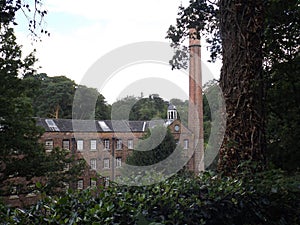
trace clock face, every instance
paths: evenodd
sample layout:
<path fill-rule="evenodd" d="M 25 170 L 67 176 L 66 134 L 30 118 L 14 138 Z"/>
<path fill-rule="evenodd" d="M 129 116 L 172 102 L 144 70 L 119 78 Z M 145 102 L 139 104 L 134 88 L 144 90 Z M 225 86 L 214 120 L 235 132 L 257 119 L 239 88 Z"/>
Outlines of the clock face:
<path fill-rule="evenodd" d="M 180 127 L 179 125 L 175 125 L 174 129 L 176 130 L 174 131 L 179 131 Z"/>

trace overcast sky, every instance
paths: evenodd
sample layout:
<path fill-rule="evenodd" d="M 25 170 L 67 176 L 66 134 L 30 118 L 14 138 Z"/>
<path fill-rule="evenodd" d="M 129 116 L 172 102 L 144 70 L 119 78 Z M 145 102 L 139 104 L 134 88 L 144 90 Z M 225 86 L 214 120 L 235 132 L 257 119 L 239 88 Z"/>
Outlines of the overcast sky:
<path fill-rule="evenodd" d="M 70 0 L 45 0 L 44 4 L 49 14 L 45 17 L 46 27 L 51 33 L 50 38 L 44 36 L 41 43 L 35 43 L 32 47 L 26 24 L 22 22 L 25 18 L 17 17 L 20 25 L 15 28 L 19 42 L 23 45 L 25 53 L 34 48 L 38 49 L 36 55 L 39 60 L 38 66 L 42 67 L 38 72 L 44 72 L 51 76 L 64 75 L 80 84 L 85 74 L 95 61 L 112 51 L 125 45 L 137 42 L 150 41 L 158 41 L 169 42 L 165 38 L 167 29 L 171 24 L 175 24 L 178 10 L 179 4 L 187 5 L 188 0 L 127 0 L 129 1 L 119 0 L 110 1 L 106 0 L 88 0 L 84 1 Z M 129 86 L 136 82 L 140 82 L 141 89 L 132 94 L 137 95 L 138 92 L 142 92 L 146 95 L 154 91 L 159 92 L 159 91 L 143 84 L 133 76 L 129 82 L 126 78 L 126 73 L 134 74 L 136 73 L 143 74 L 142 79 L 147 80 L 147 78 L 163 76 L 167 84 L 171 79 L 178 80 L 170 85 L 179 86 L 186 95 L 188 86 L 188 80 L 170 69 L 165 66 L 153 65 L 148 64 L 143 66 L 137 65 L 127 68 L 111 79 L 101 91 L 110 104 L 117 99 L 123 97 L 120 93 L 123 91 L 123 95 L 129 95 L 132 93 L 125 93 L 124 86 Z M 219 75 L 220 64 L 206 64 L 216 79 Z M 208 54 L 205 50 L 205 43 L 202 43 L 202 58 L 205 63 L 208 58 Z M 179 95 L 174 97 L 185 98 L 178 91 Z M 159 93 L 163 98 L 164 93 Z"/>

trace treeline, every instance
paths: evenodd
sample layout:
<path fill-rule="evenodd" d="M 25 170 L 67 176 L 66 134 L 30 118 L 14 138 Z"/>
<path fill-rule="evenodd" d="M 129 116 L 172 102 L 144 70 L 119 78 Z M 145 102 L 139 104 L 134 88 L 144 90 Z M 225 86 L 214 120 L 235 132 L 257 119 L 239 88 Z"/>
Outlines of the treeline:
<path fill-rule="evenodd" d="M 128 96 L 118 100 L 111 105 L 106 102 L 104 96 L 96 89 L 77 84 L 72 80 L 64 76 L 60 76 L 50 77 L 43 73 L 34 75 L 31 73 L 23 75 L 22 85 L 26 91 L 26 95 L 30 100 L 32 104 L 33 115 L 36 117 L 76 119 L 119 120 L 140 120 L 163 119 L 167 119 L 167 108 L 170 103 L 176 106 L 179 118 L 186 127 L 187 125 L 189 100 L 173 99 L 169 101 L 165 100 L 157 94 L 152 94 L 144 98 L 132 96 Z M 264 106 L 266 116 L 267 154 L 267 161 L 274 166 L 291 171 L 297 169 L 300 156 L 298 149 L 299 144 L 299 114 L 300 116 L 299 101 L 300 80 L 299 74 L 300 56 L 288 62 L 280 62 L 276 64 L 268 74 L 266 82 L 266 99 Z M 213 98 L 219 97 L 213 93 L 215 85 L 219 85 L 217 81 L 211 81 L 205 87 L 203 98 L 204 122 L 203 120 L 205 145 L 207 144 L 210 134 L 212 115 L 211 113 L 215 113 L 218 107 L 217 100 L 208 102 L 205 94 L 209 91 Z"/>
<path fill-rule="evenodd" d="M 77 84 L 72 80 L 64 76 L 58 76 L 50 77 L 44 73 L 33 75 L 26 75 L 23 80 L 25 86 L 27 86 L 28 94 L 32 101 L 33 113 L 36 117 L 53 118 L 62 118 L 69 119 L 73 118 L 82 119 L 108 119 L 110 115 L 110 105 L 107 104 L 103 95 L 99 93 L 96 89 Z M 73 110 L 73 105 L 77 107 Z M 92 106 L 94 110 L 92 112 L 91 108 Z M 74 110 L 74 115 L 71 114 Z"/>

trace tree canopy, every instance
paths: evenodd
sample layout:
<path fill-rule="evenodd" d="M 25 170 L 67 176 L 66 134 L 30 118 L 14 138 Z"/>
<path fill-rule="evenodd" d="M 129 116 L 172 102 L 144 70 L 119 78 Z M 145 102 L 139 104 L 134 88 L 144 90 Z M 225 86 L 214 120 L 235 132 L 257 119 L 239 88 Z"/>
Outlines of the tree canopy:
<path fill-rule="evenodd" d="M 289 61 L 293 60 L 299 53 L 299 5 L 297 0 L 287 1 L 282 0 L 254 1 L 249 2 L 220 0 L 215 3 L 204 0 L 191 0 L 189 6 L 179 8 L 177 24 L 169 28 L 167 38 L 171 39 L 172 45 L 178 50 L 171 61 L 173 68 L 178 68 L 187 66 L 185 47 L 180 46 L 187 37 L 194 38 L 199 38 L 204 36 L 210 47 L 212 61 L 221 56 L 223 63 L 220 79 L 220 84 L 225 98 L 227 118 L 227 125 L 219 163 L 219 170 L 230 174 L 234 173 L 238 164 L 242 161 L 247 160 L 258 162 L 258 167 L 263 168 L 265 163 L 265 150 L 266 142 L 265 138 L 266 122 L 266 106 L 265 102 L 269 86 L 274 84 L 272 70 L 278 62 Z M 190 34 L 191 28 L 195 29 L 194 33 Z M 269 100 L 268 104 L 278 104 Z"/>
<path fill-rule="evenodd" d="M 146 166 L 153 165 L 165 159 L 174 151 L 177 146 L 176 142 L 170 130 L 160 126 L 156 126 L 148 130 L 147 131 L 133 152 L 127 157 L 126 162 L 131 165 L 138 166 Z"/>
<path fill-rule="evenodd" d="M 63 183 L 75 179 L 79 173 L 81 165 L 71 166 L 69 171 L 65 171 L 66 164 L 74 162 L 74 158 L 67 152 L 63 150 L 56 150 L 47 155 L 43 145 L 39 143 L 39 139 L 43 133 L 42 129 L 36 126 L 36 121 L 33 116 L 32 96 L 33 92 L 24 77 L 31 77 L 36 73 L 34 66 L 35 58 L 33 53 L 24 58 L 22 55 L 21 47 L 17 44 L 13 29 L 7 26 L 2 26 L 0 30 L 0 103 L 2 106 L 0 109 L 0 142 L 1 146 L 0 151 L 0 196 L 7 196 L 15 192 L 15 194 L 27 194 L 36 189 L 35 184 L 37 179 L 43 177 L 46 193 L 53 193 L 63 186 Z"/>

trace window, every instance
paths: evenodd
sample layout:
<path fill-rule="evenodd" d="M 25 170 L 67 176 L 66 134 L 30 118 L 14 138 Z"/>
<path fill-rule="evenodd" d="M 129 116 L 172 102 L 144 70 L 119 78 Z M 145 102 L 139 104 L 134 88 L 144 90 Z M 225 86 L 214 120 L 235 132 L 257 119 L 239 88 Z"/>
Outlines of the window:
<path fill-rule="evenodd" d="M 17 187 L 16 186 L 12 186 L 10 192 L 11 195 L 10 195 L 9 199 L 15 199 L 19 198 L 18 193 Z"/>
<path fill-rule="evenodd" d="M 78 151 L 82 151 L 83 149 L 83 140 L 77 140 L 77 149 Z"/>
<path fill-rule="evenodd" d="M 188 149 L 189 147 L 189 141 L 190 140 L 186 139 L 184 141 L 184 149 Z"/>
<path fill-rule="evenodd" d="M 116 167 L 121 167 L 122 165 L 122 158 L 121 157 L 117 157 L 116 160 Z"/>
<path fill-rule="evenodd" d="M 92 170 L 96 170 L 97 168 L 97 159 L 94 158 L 90 160 L 90 166 Z"/>
<path fill-rule="evenodd" d="M 53 140 L 46 140 L 45 143 L 45 148 L 46 152 L 51 152 L 53 149 Z"/>
<path fill-rule="evenodd" d="M 70 141 L 68 140 L 63 140 L 62 147 L 63 149 L 70 150 Z"/>
<path fill-rule="evenodd" d="M 109 183 L 110 177 L 108 176 L 109 177 L 105 177 L 104 182 L 104 186 L 107 187 L 109 186 Z"/>
<path fill-rule="evenodd" d="M 90 150 L 96 150 L 97 148 L 97 141 L 95 140 L 91 140 L 90 143 Z"/>
<path fill-rule="evenodd" d="M 105 139 L 104 142 L 104 149 L 107 149 L 105 150 L 110 149 L 110 143 L 109 139 Z"/>
<path fill-rule="evenodd" d="M 134 140 L 130 139 L 128 141 L 128 149 L 133 149 L 133 141 Z"/>
<path fill-rule="evenodd" d="M 116 150 L 117 148 L 117 150 L 121 150 L 122 148 L 122 139 L 118 139 L 117 142 Z"/>
<path fill-rule="evenodd" d="M 108 158 L 107 158 L 105 159 L 104 159 L 103 163 L 103 167 L 104 169 L 108 169 L 110 166 L 110 162 Z"/>
<path fill-rule="evenodd" d="M 81 179 L 79 180 L 78 180 L 77 184 L 77 188 L 78 190 L 82 190 L 83 188 L 83 180 Z"/>
<path fill-rule="evenodd" d="M 46 119 L 45 121 L 47 124 L 51 132 L 52 131 L 60 131 L 56 124 L 55 123 L 52 119 Z"/>
<path fill-rule="evenodd" d="M 90 181 L 90 187 L 94 188 L 95 187 L 97 186 L 97 182 L 95 178 L 91 178 Z"/>

